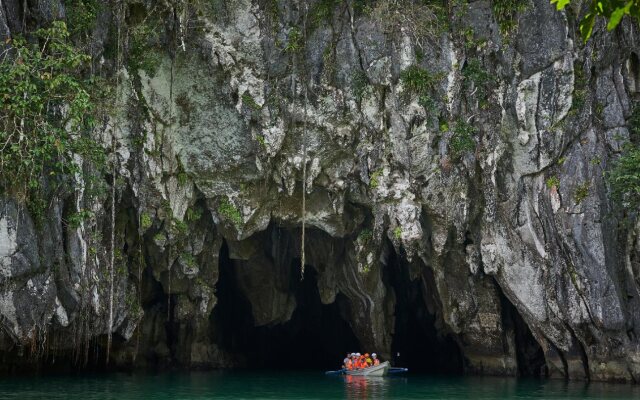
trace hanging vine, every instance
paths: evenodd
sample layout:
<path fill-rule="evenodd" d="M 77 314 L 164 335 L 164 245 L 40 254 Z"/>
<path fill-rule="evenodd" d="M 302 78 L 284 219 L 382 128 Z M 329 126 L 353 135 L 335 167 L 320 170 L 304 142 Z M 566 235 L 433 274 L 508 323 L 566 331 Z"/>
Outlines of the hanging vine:
<path fill-rule="evenodd" d="M 116 147 L 116 130 L 120 127 L 116 117 L 116 121 L 112 131 L 111 156 L 112 154 L 112 176 L 110 200 L 111 204 L 111 218 L 109 272 L 109 309 L 106 356 L 106 364 L 109 365 L 112 344 L 113 322 L 114 283 L 115 246 L 115 211 L 117 163 L 115 147 Z M 121 31 L 123 15 L 122 2 L 118 0 L 115 0 L 116 6 L 117 43 L 116 46 L 117 50 L 116 59 L 116 88 L 120 87 L 120 70 L 122 66 Z M 116 98 L 116 110 L 118 103 L 118 95 Z"/>
<path fill-rule="evenodd" d="M 304 68 L 303 67 L 302 81 L 303 85 L 304 101 L 303 108 L 304 112 L 303 123 L 302 141 L 303 161 L 302 192 L 302 204 L 301 217 L 302 221 L 301 242 L 301 280 L 304 280 L 305 266 L 306 261 L 305 248 L 306 208 L 307 178 L 307 148 L 306 144 L 307 126 L 307 108 L 308 100 L 307 81 Z M 307 8 L 307 3 L 303 2 L 304 6 L 303 19 L 303 46 L 306 46 L 307 41 L 306 32 Z"/>

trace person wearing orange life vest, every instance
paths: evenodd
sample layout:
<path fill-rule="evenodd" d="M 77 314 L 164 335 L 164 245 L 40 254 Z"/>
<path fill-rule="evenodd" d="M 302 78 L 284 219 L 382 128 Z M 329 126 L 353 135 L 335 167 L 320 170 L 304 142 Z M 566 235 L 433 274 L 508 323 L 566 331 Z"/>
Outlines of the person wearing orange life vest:
<path fill-rule="evenodd" d="M 373 361 L 370 357 L 368 353 L 367 352 L 364 356 L 364 359 L 365 367 L 369 367 L 373 365 Z"/>
<path fill-rule="evenodd" d="M 361 357 L 360 353 L 356 353 L 354 356 L 354 361 L 353 359 L 354 365 L 354 369 L 359 369 L 361 368 L 360 357 Z"/>
<path fill-rule="evenodd" d="M 376 366 L 380 364 L 380 361 L 377 357 L 376 353 L 372 353 L 373 365 Z"/>

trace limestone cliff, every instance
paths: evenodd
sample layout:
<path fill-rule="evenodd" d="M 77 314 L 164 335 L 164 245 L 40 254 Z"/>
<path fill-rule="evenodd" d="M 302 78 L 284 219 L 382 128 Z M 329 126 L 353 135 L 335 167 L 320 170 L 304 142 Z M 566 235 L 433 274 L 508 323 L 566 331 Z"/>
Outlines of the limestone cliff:
<path fill-rule="evenodd" d="M 136 0 L 101 9 L 89 40 L 99 73 L 118 77 L 112 117 L 95 130 L 96 139 L 108 144 L 115 137 L 116 177 L 115 215 L 114 366 L 180 365 L 190 367 L 243 366 L 248 355 L 233 345 L 228 320 L 241 311 L 215 311 L 227 284 L 246 305 L 243 317 L 258 332 L 281 328 L 305 313 L 299 291 L 316 292 L 323 306 L 332 305 L 359 345 L 390 358 L 405 327 L 402 310 L 414 310 L 434 334 L 424 338 L 425 346 L 456 348 L 466 372 L 505 375 L 546 373 L 571 379 L 640 380 L 640 229 L 635 210 L 624 210 L 613 201 L 604 175 L 629 137 L 628 121 L 640 88 L 638 28 L 627 22 L 611 33 L 600 22 L 592 39 L 584 45 L 576 31 L 576 10 L 559 13 L 545 0 L 529 0 L 505 18 L 490 1 L 455 2 L 438 9 L 419 2 L 240 0 L 212 1 L 203 10 L 198 2 Z M 111 201 L 88 199 L 81 190 L 51 201 L 45 225 L 38 227 L 18 200 L 5 196 L 0 202 L 0 349 L 5 365 L 46 364 L 63 357 L 81 365 L 102 359 L 108 323 L 108 274 Z M 22 32 L 29 25 L 66 17 L 67 8 L 57 0 L 18 1 L 0 1 L 0 39 Z M 126 61 L 120 69 L 112 54 L 114 23 L 126 24 L 122 40 L 125 57 L 132 52 L 133 28 L 152 23 L 144 55 L 154 60 L 153 68 L 136 68 Z M 299 282 L 302 196 L 306 196 L 306 279 L 315 288 Z M 65 219 L 80 207 L 92 209 L 94 217 L 72 228 Z M 306 163 L 307 194 L 302 193 L 303 167 Z"/>

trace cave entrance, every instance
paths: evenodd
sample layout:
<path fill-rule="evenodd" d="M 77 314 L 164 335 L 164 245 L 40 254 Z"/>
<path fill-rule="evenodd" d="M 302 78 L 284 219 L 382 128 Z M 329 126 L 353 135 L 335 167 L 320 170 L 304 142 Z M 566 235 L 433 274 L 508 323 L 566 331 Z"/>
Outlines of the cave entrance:
<path fill-rule="evenodd" d="M 464 366 L 462 353 L 458 345 L 452 336 L 446 333 L 435 312 L 436 304 L 434 298 L 428 291 L 435 290 L 435 284 L 425 274 L 420 278 L 414 280 L 410 278 L 409 264 L 392 250 L 387 264 L 385 268 L 385 281 L 393 288 L 396 297 L 395 314 L 395 323 L 391 349 L 394 366 L 408 367 L 412 371 L 439 374 L 462 374 Z"/>
<path fill-rule="evenodd" d="M 289 321 L 271 326 L 254 327 L 250 302 L 240 290 L 234 269 L 236 264 L 229 256 L 229 250 L 225 242 L 221 249 L 219 265 L 219 276 L 216 293 L 218 300 L 212 316 L 213 336 L 216 343 L 221 349 L 239 358 L 241 364 L 251 368 L 290 369 L 339 369 L 342 360 L 347 352 L 359 349 L 359 343 L 347 322 L 342 316 L 346 314 L 346 299 L 338 295 L 335 302 L 328 305 L 322 304 L 317 284 L 317 274 L 314 268 L 310 266 L 305 267 L 305 280 L 300 280 L 299 259 L 292 259 L 290 263 L 291 283 L 291 292 L 294 293 L 297 305 Z"/>

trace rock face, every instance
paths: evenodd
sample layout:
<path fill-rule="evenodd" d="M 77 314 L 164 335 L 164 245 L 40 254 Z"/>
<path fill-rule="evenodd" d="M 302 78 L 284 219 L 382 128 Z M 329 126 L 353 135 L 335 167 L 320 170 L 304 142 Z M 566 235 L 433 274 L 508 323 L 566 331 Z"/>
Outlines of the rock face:
<path fill-rule="evenodd" d="M 502 375 L 539 374 L 576 379 L 638 381 L 640 375 L 640 226 L 611 200 L 604 175 L 630 135 L 627 124 L 638 90 L 638 27 L 627 23 L 609 34 L 600 22 L 592 40 L 584 45 L 576 34 L 575 15 L 558 14 L 546 0 L 533 0 L 514 16 L 515 29 L 501 32 L 490 2 L 481 0 L 458 6 L 447 30 L 431 10 L 407 1 L 405 14 L 384 0 L 362 8 L 359 2 L 234 1 L 199 14 L 182 4 L 158 46 L 147 50 L 159 59 L 153 71 L 121 69 L 114 116 L 96 134 L 107 143 L 116 140 L 115 262 L 112 366 L 232 367 L 246 365 L 248 353 L 232 343 L 242 328 L 257 336 L 302 327 L 308 292 L 319 298 L 317 307 L 345 322 L 361 349 L 374 349 L 388 359 L 402 348 L 418 348 L 447 359 L 439 348 L 459 354 L 464 372 Z M 88 201 L 81 191 L 52 202 L 46 224 L 38 228 L 17 200 L 4 196 L 0 201 L 0 346 L 5 368 L 46 364 L 57 357 L 81 366 L 102 360 L 108 324 L 111 201 Z M 0 39 L 20 31 L 21 6 L 10 1 L 0 6 Z M 36 1 L 28 15 L 42 24 L 65 9 L 55 1 Z M 300 284 L 302 197 L 306 197 L 306 274 L 318 292 Z M 95 217 L 74 229 L 64 221 L 80 205 L 93 209 Z M 93 33 L 94 52 L 110 60 L 104 52 L 108 28 L 100 21 Z M 141 1 L 127 5 L 149 13 L 154 6 Z"/>

